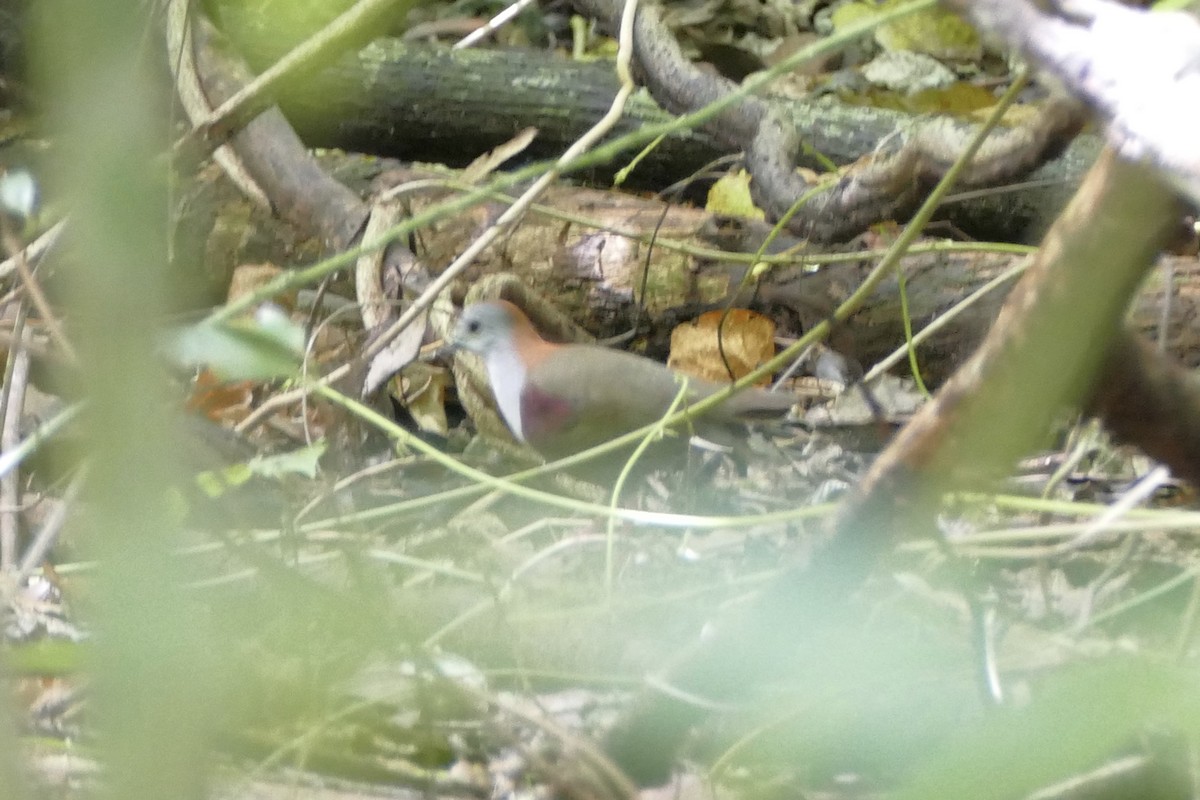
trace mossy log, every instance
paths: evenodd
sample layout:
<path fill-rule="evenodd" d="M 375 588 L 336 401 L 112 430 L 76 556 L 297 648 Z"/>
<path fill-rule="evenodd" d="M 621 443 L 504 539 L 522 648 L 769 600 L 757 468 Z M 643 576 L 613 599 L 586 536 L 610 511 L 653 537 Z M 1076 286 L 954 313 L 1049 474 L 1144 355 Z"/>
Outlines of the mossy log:
<path fill-rule="evenodd" d="M 581 62 L 532 50 L 452 50 L 410 44 L 384 37 L 287 86 L 279 98 L 283 110 L 309 145 L 459 167 L 532 125 L 540 133 L 523 155 L 529 159 L 555 158 L 608 110 L 618 87 L 611 63 Z M 1026 242 L 1036 238 L 1065 202 L 1100 147 L 1096 137 L 1084 135 L 1067 146 L 1059 156 L 1031 174 L 1021 187 L 947 204 L 942 217 L 975 237 Z M 804 135 L 806 153 L 799 165 L 820 169 L 820 157 L 845 165 L 873 151 L 882 140 L 916 124 L 914 116 L 891 110 L 847 106 L 829 96 L 813 100 L 775 98 Z M 629 177 L 633 186 L 661 188 L 690 175 L 728 152 L 704 133 L 685 131 L 667 137 L 652 150 Z M 644 91 L 633 96 L 613 137 L 671 119 Z M 280 55 L 276 46 L 246 37 L 238 42 L 252 66 L 262 69 Z M 604 186 L 624 162 L 589 170 L 583 178 Z"/>

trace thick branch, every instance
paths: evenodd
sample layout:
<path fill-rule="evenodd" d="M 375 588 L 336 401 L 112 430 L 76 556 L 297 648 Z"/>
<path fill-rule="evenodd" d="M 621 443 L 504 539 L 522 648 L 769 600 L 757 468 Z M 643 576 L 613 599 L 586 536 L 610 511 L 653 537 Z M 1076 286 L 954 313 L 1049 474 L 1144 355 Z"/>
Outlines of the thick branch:
<path fill-rule="evenodd" d="M 538 137 L 526 152 L 531 158 L 555 158 L 609 107 L 618 86 L 610 63 L 572 61 L 535 51 L 455 51 L 408 45 L 394 39 L 381 39 L 297 85 L 287 86 L 280 98 L 281 107 L 310 145 L 460 166 L 531 125 L 539 129 Z M 1036 238 L 1065 202 L 1098 150 L 1096 138 L 1085 135 L 1067 147 L 1061 155 L 1026 176 L 1033 186 L 946 205 L 942 217 L 979 238 L 1016 240 Z M 848 107 L 835 102 L 771 97 L 771 104 L 804 141 L 796 163 L 819 169 L 816 153 L 838 164 L 849 164 L 873 152 L 899 132 L 918 137 L 913 116 L 891 110 Z M 709 162 L 736 149 L 702 131 L 669 135 L 631 174 L 636 185 L 660 187 L 688 176 Z M 671 119 L 651 98 L 640 94 L 631 99 L 616 136 Z M 965 129 L 939 122 L 918 135 L 942 153 L 937 160 L 948 164 Z M 278 53 L 266 42 L 239 39 L 239 45 L 256 68 L 267 66 Z M 613 169 L 594 169 L 588 177 L 603 184 L 611 179 Z M 1005 175 L 992 167 L 986 183 L 1002 183 Z M 988 163 L 1003 164 L 999 154 Z"/>
<path fill-rule="evenodd" d="M 823 185 L 803 208 L 788 220 L 788 228 L 797 236 L 831 242 L 859 232 L 876 221 L 899 217 L 911 211 L 927 189 L 939 180 L 973 136 L 973 128 L 943 118 L 902 133 L 859 161 L 831 185 Z M 802 136 L 773 102 L 749 95 L 705 124 L 707 130 L 732 146 L 743 148 L 756 202 L 772 219 L 784 218 L 798 198 L 814 188 L 794 167 Z M 638 65 L 652 94 L 670 111 L 695 112 L 739 88 L 725 77 L 704 73 L 684 57 L 653 4 L 639 8 L 635 37 Z M 963 186 L 983 186 L 1020 176 L 1038 164 L 1054 145 L 1075 131 L 1082 120 L 1072 102 L 1052 99 L 1043 105 L 1034 119 L 1018 128 L 993 132 L 959 180 Z M 578 8 L 612 27 L 624 4 L 616 0 L 575 0 Z M 757 76 L 747 79 L 747 88 L 759 80 Z"/>

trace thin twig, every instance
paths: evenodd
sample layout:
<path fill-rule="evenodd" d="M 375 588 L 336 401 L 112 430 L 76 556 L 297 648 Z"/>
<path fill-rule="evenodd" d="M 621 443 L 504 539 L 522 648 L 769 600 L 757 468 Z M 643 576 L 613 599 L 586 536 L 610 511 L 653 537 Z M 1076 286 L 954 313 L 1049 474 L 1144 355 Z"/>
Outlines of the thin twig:
<path fill-rule="evenodd" d="M 18 586 L 44 560 L 47 554 L 57 541 L 70 512 L 74 507 L 86 479 L 87 470 L 85 465 L 71 480 L 57 505 L 47 517 L 31 543 L 22 556 L 17 575 Z"/>
<path fill-rule="evenodd" d="M 454 44 L 452 49 L 461 49 L 473 46 L 477 42 L 496 31 L 514 18 L 524 9 L 533 4 L 534 0 L 517 0 L 494 16 L 483 26 L 473 31 Z"/>
<path fill-rule="evenodd" d="M 7 453 L 20 445 L 20 425 L 31 360 L 27 348 L 19 347 L 9 350 L 9 372 L 4 388 L 6 395 L 5 412 L 0 429 L 0 449 Z M 20 473 L 15 469 L 0 478 L 0 505 L 3 509 L 0 519 L 0 572 L 8 573 L 16 567 L 18 529 L 18 511 L 20 504 Z M 23 326 L 16 341 L 19 345 L 26 337 L 27 331 Z"/>
<path fill-rule="evenodd" d="M 66 335 L 38 282 L 31 271 L 24 255 L 24 249 L 12 234 L 6 220 L 3 224 L 3 236 L 5 248 L 12 253 L 20 279 L 30 301 L 37 310 L 48 331 L 49 335 L 70 363 L 75 364 L 78 360 L 77 354 Z"/>
<path fill-rule="evenodd" d="M 65 227 L 66 219 L 56 223 L 30 243 L 17 252 L 0 262 L 0 278 L 6 277 L 17 269 L 17 259 L 20 254 L 32 265 L 39 263 L 57 242 Z"/>

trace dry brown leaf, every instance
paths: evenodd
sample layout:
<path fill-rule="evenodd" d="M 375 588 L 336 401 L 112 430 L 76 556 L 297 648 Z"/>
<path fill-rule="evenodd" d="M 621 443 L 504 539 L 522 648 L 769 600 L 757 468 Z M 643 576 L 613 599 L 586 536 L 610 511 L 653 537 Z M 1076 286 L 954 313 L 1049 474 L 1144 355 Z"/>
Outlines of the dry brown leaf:
<path fill-rule="evenodd" d="M 725 382 L 742 377 L 775 355 L 775 323 L 767 317 L 745 309 L 731 309 L 718 336 L 718 328 L 724 315 L 723 311 L 708 312 L 693 321 L 681 324 L 672 331 L 670 356 L 668 366 L 685 374 L 712 381 Z M 767 378 L 759 384 L 767 384 Z"/>
<path fill-rule="evenodd" d="M 420 430 L 446 435 L 449 429 L 445 408 L 445 399 L 446 389 L 450 381 L 448 371 L 444 368 L 417 361 L 406 365 L 392 381 L 393 391 L 401 395 L 403 402 Z M 396 387 L 402 387 L 402 392 L 397 392 Z"/>
<path fill-rule="evenodd" d="M 532 143 L 538 132 L 537 127 L 527 127 L 521 131 L 509 140 L 475 159 L 464 169 L 461 178 L 466 182 L 472 184 L 479 183 L 506 162 L 521 153 Z"/>
<path fill-rule="evenodd" d="M 213 422 L 231 425 L 241 421 L 249 415 L 254 401 L 254 388 L 259 384 L 248 380 L 229 382 L 221 381 L 210 369 L 203 369 L 197 375 L 193 382 L 191 393 L 186 402 L 187 409 L 203 416 Z"/>

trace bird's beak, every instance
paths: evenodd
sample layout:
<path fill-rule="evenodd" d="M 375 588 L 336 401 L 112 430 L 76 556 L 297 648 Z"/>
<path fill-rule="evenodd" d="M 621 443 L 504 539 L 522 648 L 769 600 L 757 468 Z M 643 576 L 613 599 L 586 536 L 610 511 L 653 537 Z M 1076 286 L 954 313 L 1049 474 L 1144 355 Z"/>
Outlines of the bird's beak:
<path fill-rule="evenodd" d="M 423 359 L 434 361 L 448 361 L 452 360 L 455 354 L 462 349 L 456 340 L 454 333 L 451 333 L 439 343 L 431 343 L 423 348 Z"/>
<path fill-rule="evenodd" d="M 441 346 L 436 349 L 433 353 L 433 358 L 440 360 L 451 360 L 460 349 L 460 346 L 452 341 L 444 341 Z"/>

